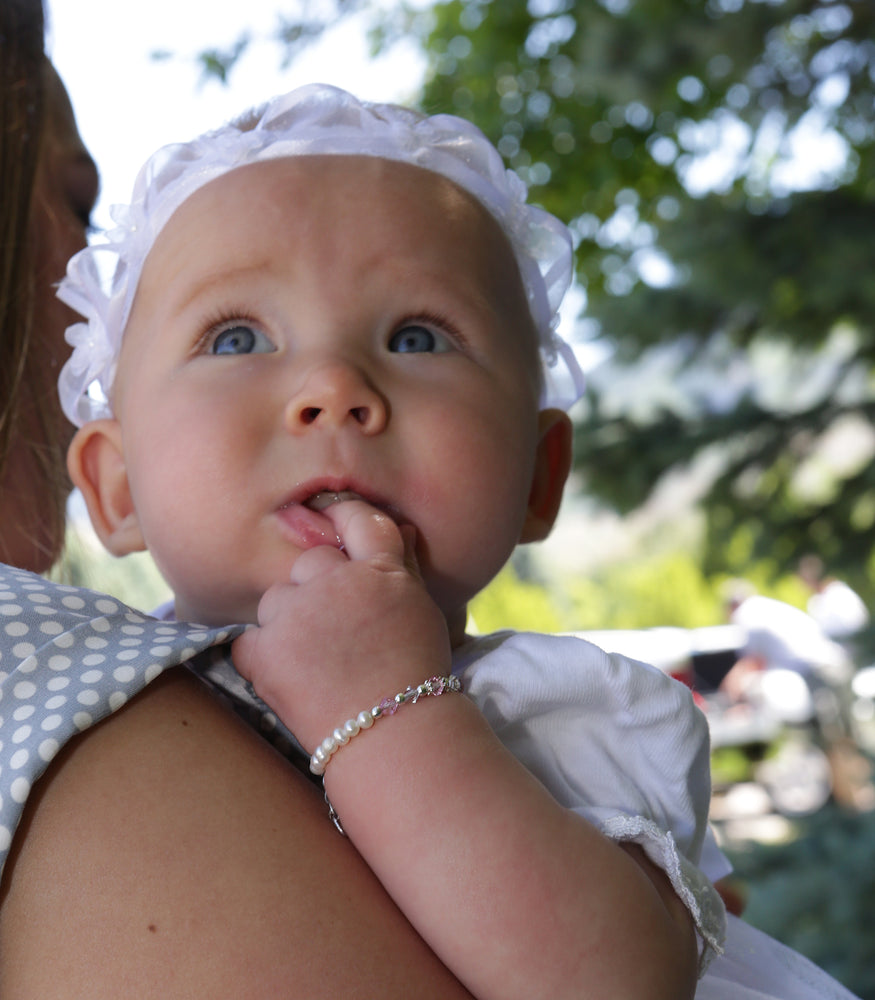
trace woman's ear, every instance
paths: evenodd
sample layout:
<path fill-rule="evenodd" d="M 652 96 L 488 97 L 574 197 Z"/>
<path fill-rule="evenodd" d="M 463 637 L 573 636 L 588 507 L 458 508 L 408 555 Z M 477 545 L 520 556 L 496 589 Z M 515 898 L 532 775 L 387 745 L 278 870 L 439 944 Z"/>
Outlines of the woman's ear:
<path fill-rule="evenodd" d="M 72 481 L 83 495 L 94 530 L 107 550 L 114 555 L 121 556 L 146 548 L 130 491 L 123 451 L 120 425 L 114 419 L 103 419 L 86 423 L 74 436 L 67 453 L 67 466 Z"/>
<path fill-rule="evenodd" d="M 572 457 L 572 424 L 566 412 L 556 409 L 547 409 L 539 413 L 539 440 L 526 518 L 520 537 L 521 542 L 541 541 L 549 535 L 558 514 L 565 484 L 571 467 Z"/>

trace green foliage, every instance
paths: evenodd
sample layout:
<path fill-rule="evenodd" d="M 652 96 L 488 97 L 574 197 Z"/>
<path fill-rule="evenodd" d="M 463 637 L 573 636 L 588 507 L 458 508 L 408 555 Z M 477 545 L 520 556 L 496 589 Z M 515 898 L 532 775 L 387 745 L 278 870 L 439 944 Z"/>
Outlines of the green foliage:
<path fill-rule="evenodd" d="M 727 850 L 738 874 L 749 884 L 750 894 L 744 919 L 813 960 L 865 1000 L 875 1000 L 875 940 L 870 930 L 875 919 L 875 868 L 871 865 L 875 838 L 875 813 L 849 814 L 832 805 L 800 824 L 799 836 L 789 843 L 774 846 L 752 844 Z"/>
<path fill-rule="evenodd" d="M 601 569 L 591 580 L 575 580 L 568 584 L 575 630 L 614 629 L 634 629 L 667 626 L 690 628 L 718 623 L 723 619 L 719 594 L 714 584 L 706 579 L 694 556 L 681 552 L 663 554 L 649 560 L 637 559 Z"/>
<path fill-rule="evenodd" d="M 426 44 L 432 71 L 422 99 L 426 109 L 458 111 L 478 122 L 530 185 L 535 198 L 570 223 L 578 238 L 577 274 L 586 294 L 589 326 L 611 350 L 611 359 L 593 374 L 575 459 L 587 491 L 620 511 L 642 505 L 667 470 L 688 467 L 698 455 L 718 456 L 706 502 L 710 569 L 727 568 L 725 555 L 740 524 L 748 530 L 752 559 L 773 558 L 785 569 L 811 548 L 871 599 L 875 593 L 864 557 L 875 544 L 875 472 L 871 444 L 852 465 L 837 469 L 824 448 L 829 431 L 850 414 L 866 429 L 873 425 L 872 367 L 875 360 L 875 286 L 860 269 L 875 250 L 875 7 L 866 1 L 608 0 L 572 4 L 569 0 L 454 0 L 435 5 Z M 800 182 L 789 174 L 794 129 L 800 123 L 820 130 L 820 148 L 833 141 L 844 155 Z M 706 160 L 722 149 L 721 174 L 706 185 L 696 178 Z M 801 481 L 818 461 L 822 467 L 816 489 Z"/>
<path fill-rule="evenodd" d="M 562 631 L 561 617 L 548 590 L 542 585 L 520 579 L 511 565 L 508 565 L 489 586 L 471 603 L 469 611 L 469 626 L 484 634 L 506 628 L 544 632 Z"/>
<path fill-rule="evenodd" d="M 148 553 L 135 553 L 120 559 L 107 553 L 89 531 L 71 524 L 68 528 L 62 560 L 52 569 L 51 577 L 57 581 L 112 595 L 135 609 L 150 612 L 170 597 L 170 591 Z"/>
<path fill-rule="evenodd" d="M 691 628 L 719 624 L 725 621 L 723 593 L 727 578 L 725 574 L 707 576 L 695 552 L 674 550 L 599 568 L 589 577 L 553 580 L 549 584 L 521 579 L 512 563 L 472 602 L 470 610 L 473 623 L 480 632 L 488 632 L 506 628 L 548 632 L 640 629 L 664 627 Z M 804 608 L 807 594 L 796 577 L 779 575 L 774 564 L 762 562 L 749 565 L 745 577 L 761 593 Z"/>

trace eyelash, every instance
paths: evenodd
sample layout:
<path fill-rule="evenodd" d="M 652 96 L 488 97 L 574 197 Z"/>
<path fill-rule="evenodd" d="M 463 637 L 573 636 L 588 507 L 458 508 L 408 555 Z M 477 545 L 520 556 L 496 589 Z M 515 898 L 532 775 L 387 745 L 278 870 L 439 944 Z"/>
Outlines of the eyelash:
<path fill-rule="evenodd" d="M 237 309 L 228 309 L 218 308 L 206 318 L 203 324 L 203 333 L 198 337 L 191 354 L 201 354 L 217 335 L 230 324 L 248 324 L 256 326 L 261 325 L 244 311 Z M 413 312 L 393 327 L 393 334 L 408 325 L 419 324 L 435 327 L 449 337 L 463 350 L 468 348 L 468 341 L 455 324 L 444 315 L 435 311 L 427 310 L 419 312 Z"/>
<path fill-rule="evenodd" d="M 257 327 L 262 326 L 245 312 L 238 309 L 228 309 L 218 308 L 203 321 L 203 333 L 197 338 L 192 350 L 193 355 L 203 353 L 217 336 L 231 325 L 249 325 Z"/>
<path fill-rule="evenodd" d="M 467 340 L 455 324 L 444 315 L 436 312 L 426 310 L 426 311 L 412 313 L 393 326 L 393 334 L 406 326 L 420 324 L 426 326 L 433 326 L 450 338 L 463 350 L 469 346 Z"/>

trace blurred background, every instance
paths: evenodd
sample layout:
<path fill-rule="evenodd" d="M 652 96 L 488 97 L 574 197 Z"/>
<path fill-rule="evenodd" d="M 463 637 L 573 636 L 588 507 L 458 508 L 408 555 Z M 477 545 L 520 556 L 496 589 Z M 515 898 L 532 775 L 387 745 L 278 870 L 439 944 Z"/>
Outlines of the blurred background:
<path fill-rule="evenodd" d="M 339 0 L 250 0 L 244 5 L 162 0 L 138 7 L 107 0 L 49 0 L 51 54 L 71 94 L 82 132 L 104 175 L 94 238 L 111 223 L 110 204 L 126 201 L 138 166 L 156 147 L 200 132 L 273 95 L 313 79 L 342 85 L 371 100 L 397 100 L 468 117 L 481 127 L 530 187 L 530 197 L 570 223 L 576 242 L 576 284 L 562 320 L 588 374 L 589 391 L 573 412 L 577 429 L 575 474 L 554 536 L 543 545 L 523 549 L 472 608 L 472 627 L 575 632 L 657 665 L 693 685 L 712 726 L 716 831 L 735 864 L 746 918 L 817 961 L 866 1000 L 875 1000 L 875 794 L 871 779 L 875 741 L 875 647 L 867 616 L 875 598 L 875 391 L 875 163 L 875 7 L 870 0 L 458 0 L 447 3 Z M 65 577 L 151 608 L 167 594 L 147 557 L 112 561 L 99 550 L 74 496 Z M 781 652 L 814 627 L 826 644 L 788 667 Z M 743 580 L 744 598 L 770 598 L 758 621 L 731 613 Z M 734 664 L 754 658 L 754 683 L 721 683 Z"/>

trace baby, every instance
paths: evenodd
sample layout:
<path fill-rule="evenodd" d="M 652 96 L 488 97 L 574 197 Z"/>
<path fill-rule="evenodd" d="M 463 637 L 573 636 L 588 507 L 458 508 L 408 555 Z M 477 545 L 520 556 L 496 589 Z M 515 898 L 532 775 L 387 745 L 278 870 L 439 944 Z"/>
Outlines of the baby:
<path fill-rule="evenodd" d="M 311 86 L 273 100 L 251 120 L 158 152 L 140 174 L 131 206 L 105 244 L 74 257 L 59 295 L 89 319 L 67 333 L 75 350 L 59 382 L 65 410 L 78 425 L 68 464 L 102 542 L 117 556 L 148 548 L 174 592 L 176 618 L 212 626 L 252 624 L 234 643 L 234 664 L 310 755 L 310 770 L 323 778 L 332 814 L 424 939 L 475 996 L 497 998 L 848 997 L 800 957 L 736 922 L 730 925 L 731 963 L 720 957 L 726 918 L 711 882 L 727 868 L 707 834 L 708 750 L 706 726 L 686 690 L 657 671 L 571 638 L 505 634 L 473 640 L 465 635 L 466 604 L 499 572 L 517 543 L 542 540 L 552 529 L 571 462 L 571 430 L 565 409 L 581 393 L 581 371 L 555 330 L 557 308 L 571 276 L 571 241 L 562 223 L 525 202 L 525 190 L 479 131 L 459 119 L 364 104 L 334 87 Z M 104 292 L 96 258 L 101 252 L 118 258 L 110 290 Z"/>

